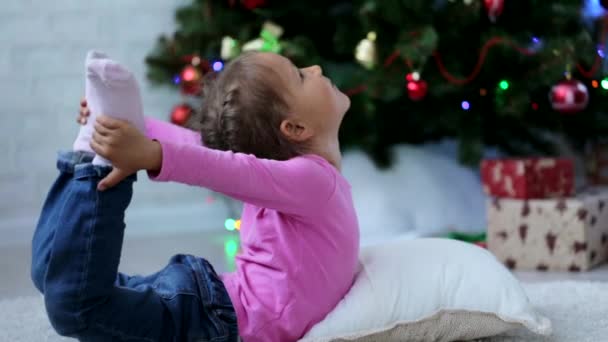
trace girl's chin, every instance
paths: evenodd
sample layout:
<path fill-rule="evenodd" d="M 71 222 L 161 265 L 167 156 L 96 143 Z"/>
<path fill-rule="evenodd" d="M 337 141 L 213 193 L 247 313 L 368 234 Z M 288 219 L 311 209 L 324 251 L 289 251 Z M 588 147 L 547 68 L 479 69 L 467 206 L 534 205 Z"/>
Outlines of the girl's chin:
<path fill-rule="evenodd" d="M 343 105 L 344 109 L 344 113 L 345 112 L 350 108 L 351 102 L 350 98 L 346 95 L 340 91 L 341 102 L 345 104 Z"/>

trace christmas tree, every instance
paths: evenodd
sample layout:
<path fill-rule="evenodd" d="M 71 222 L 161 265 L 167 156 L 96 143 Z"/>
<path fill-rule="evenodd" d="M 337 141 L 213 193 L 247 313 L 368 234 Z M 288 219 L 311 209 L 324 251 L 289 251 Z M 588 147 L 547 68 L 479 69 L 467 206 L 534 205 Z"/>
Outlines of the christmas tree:
<path fill-rule="evenodd" d="M 358 0 L 352 1 L 194 0 L 191 5 L 179 9 L 176 14 L 178 29 L 173 35 L 160 37 L 155 50 L 148 56 L 149 78 L 156 83 L 173 85 L 186 96 L 195 99 L 204 85 L 204 74 L 221 72 L 222 66 L 245 50 L 271 51 L 284 55 L 300 66 L 319 64 L 336 85 L 351 97 L 352 105 L 340 132 L 343 146 L 363 148 L 380 166 L 390 163 L 390 146 L 401 143 L 421 143 L 449 137 L 459 140 L 461 161 L 471 164 L 479 162 L 484 146 L 496 146 L 509 155 L 555 154 L 554 136 L 564 136 L 574 147 L 581 148 L 589 141 L 608 133 L 608 116 L 602 111 L 608 103 L 608 79 L 603 79 L 603 62 L 607 25 L 602 13 L 590 18 L 582 13 L 588 2 L 577 0 Z M 191 108 L 182 104 L 172 113 L 174 122 L 185 123 Z"/>

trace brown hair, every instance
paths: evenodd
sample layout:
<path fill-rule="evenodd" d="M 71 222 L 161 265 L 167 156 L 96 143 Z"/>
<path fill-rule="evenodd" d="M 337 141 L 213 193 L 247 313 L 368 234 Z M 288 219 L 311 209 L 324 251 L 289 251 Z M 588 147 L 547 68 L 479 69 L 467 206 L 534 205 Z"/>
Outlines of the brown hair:
<path fill-rule="evenodd" d="M 289 109 L 285 98 L 285 94 L 280 92 L 282 82 L 278 73 L 271 68 L 256 61 L 254 52 L 249 52 L 240 56 L 228 64 L 223 71 L 216 75 L 215 79 L 205 79 L 202 104 L 190 127 L 200 131 L 205 146 L 213 149 L 224 150 L 254 155 L 259 158 L 279 160 L 286 160 L 302 154 L 306 146 L 288 139 L 280 130 L 280 125 L 286 116 Z"/>

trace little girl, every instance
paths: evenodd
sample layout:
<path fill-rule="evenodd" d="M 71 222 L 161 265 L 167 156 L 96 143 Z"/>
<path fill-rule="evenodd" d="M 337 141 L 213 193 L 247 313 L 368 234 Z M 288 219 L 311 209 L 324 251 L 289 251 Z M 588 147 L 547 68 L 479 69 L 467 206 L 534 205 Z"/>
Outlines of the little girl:
<path fill-rule="evenodd" d="M 122 104 L 139 99 L 138 89 L 124 87 L 110 92 L 119 83 L 135 83 L 124 68 L 100 55 L 87 67 L 91 82 L 102 80 L 97 92 L 86 92 L 92 115 L 82 129 L 72 151 L 60 154 L 57 164 L 60 173 L 45 201 L 33 241 L 32 279 L 44 296 L 50 321 L 58 333 L 85 341 L 236 341 L 239 336 L 246 342 L 295 342 L 328 314 L 350 289 L 358 267 L 359 232 L 349 184 L 340 173 L 339 126 L 350 104 L 349 99 L 335 87 L 318 66 L 300 69 L 279 54 L 247 53 L 231 62 L 213 83 L 206 83 L 204 99 L 198 122 L 199 134 L 171 124 L 143 117 L 140 111 L 117 113 L 120 108 L 134 108 Z M 218 276 L 206 260 L 188 255 L 175 255 L 163 270 L 148 276 L 128 276 L 117 272 L 122 247 L 125 211 L 130 201 L 137 170 L 146 170 L 150 178 L 157 181 L 172 181 L 205 187 L 243 201 L 240 254 L 236 258 L 236 272 Z M 111 109 L 95 106 L 89 96 L 110 97 Z M 86 120 L 89 111 L 84 107 L 80 120 Z"/>

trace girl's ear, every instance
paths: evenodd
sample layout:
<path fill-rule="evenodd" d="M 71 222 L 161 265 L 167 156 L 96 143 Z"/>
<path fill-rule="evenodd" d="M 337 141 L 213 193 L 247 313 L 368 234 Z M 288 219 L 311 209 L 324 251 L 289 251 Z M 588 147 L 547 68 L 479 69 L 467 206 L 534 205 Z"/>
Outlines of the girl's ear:
<path fill-rule="evenodd" d="M 281 122 L 280 128 L 281 133 L 291 140 L 299 142 L 305 141 L 311 138 L 314 134 L 310 126 L 301 121 L 297 121 L 293 119 L 286 119 Z"/>

